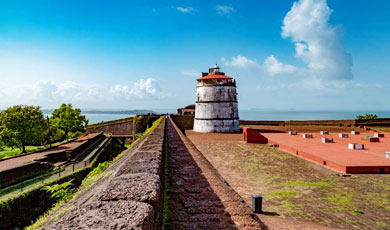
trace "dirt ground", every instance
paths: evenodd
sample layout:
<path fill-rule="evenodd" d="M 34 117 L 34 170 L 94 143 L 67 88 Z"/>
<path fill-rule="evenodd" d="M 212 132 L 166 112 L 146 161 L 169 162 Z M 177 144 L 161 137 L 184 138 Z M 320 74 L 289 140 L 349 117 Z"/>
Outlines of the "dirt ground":
<path fill-rule="evenodd" d="M 234 190 L 238 192 L 249 206 L 251 202 L 251 194 L 256 193 L 262 194 L 264 198 L 263 207 L 266 215 L 260 215 L 260 218 L 267 219 L 272 215 L 284 217 L 286 221 L 293 220 L 307 221 L 325 226 L 352 229 L 390 229 L 390 175 L 353 175 L 345 177 L 341 176 L 336 172 L 318 165 L 304 160 L 263 144 L 247 144 L 241 141 L 243 134 L 201 134 L 186 130 L 187 137 L 213 165 Z M 319 131 L 321 127 L 314 129 L 308 129 L 312 131 Z M 306 131 L 308 127 L 303 127 L 300 131 Z"/>

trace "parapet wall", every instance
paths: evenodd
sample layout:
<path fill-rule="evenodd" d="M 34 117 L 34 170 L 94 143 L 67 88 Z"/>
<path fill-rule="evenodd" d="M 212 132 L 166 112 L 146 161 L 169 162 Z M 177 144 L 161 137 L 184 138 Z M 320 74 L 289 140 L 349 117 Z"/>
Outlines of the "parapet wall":
<path fill-rule="evenodd" d="M 364 126 L 390 126 L 390 118 L 378 118 L 380 119 L 360 120 L 317 120 L 295 121 L 260 121 L 240 120 L 240 125 L 253 125 L 276 126 L 337 126 L 341 127 Z M 194 115 L 176 115 L 172 114 L 170 116 L 175 123 L 180 129 L 183 133 L 186 130 L 192 130 L 194 125 Z"/>
<path fill-rule="evenodd" d="M 150 230 L 161 229 L 162 210 L 163 206 L 164 162 L 164 150 L 165 118 L 161 123 L 150 133 L 135 143 L 132 148 L 109 168 L 106 171 L 106 173 L 112 172 L 111 176 L 101 178 L 86 194 L 80 195 L 80 199 L 86 199 L 76 201 L 77 205 L 69 211 L 51 223 L 46 225 L 43 229 L 71 229 L 75 228 L 82 229 L 141 229 Z"/>
<path fill-rule="evenodd" d="M 192 130 L 194 125 L 194 115 L 175 115 L 174 114 L 170 115 L 171 118 L 183 133 L 184 133 L 185 130 Z"/>
<path fill-rule="evenodd" d="M 145 116 L 138 116 L 121 119 L 104 122 L 88 125 L 86 132 L 89 133 L 94 133 L 99 132 L 110 133 L 114 135 L 133 135 L 137 133 L 141 133 L 146 130 L 147 127 L 152 125 L 153 121 L 157 120 L 161 116 L 157 115 L 147 115 Z"/>
<path fill-rule="evenodd" d="M 390 118 L 380 118 L 378 119 L 356 120 L 316 120 L 294 121 L 295 120 L 287 121 L 256 121 L 240 120 L 240 124 L 243 125 L 258 125 L 285 126 L 342 126 L 346 127 L 357 126 L 390 126 Z"/>

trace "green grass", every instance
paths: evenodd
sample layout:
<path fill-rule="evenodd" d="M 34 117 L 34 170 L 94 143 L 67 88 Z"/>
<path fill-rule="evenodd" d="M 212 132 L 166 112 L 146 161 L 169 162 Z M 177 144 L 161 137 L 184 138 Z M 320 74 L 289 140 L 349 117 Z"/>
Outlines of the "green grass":
<path fill-rule="evenodd" d="M 22 153 L 22 149 L 20 148 L 16 148 L 12 149 L 8 147 L 1 151 L 0 152 L 0 159 L 4 159 L 9 158 L 15 156 L 21 155 Z M 47 145 L 43 146 L 26 146 L 26 153 L 23 154 L 25 154 L 38 151 L 42 151 L 45 150 L 50 149 L 50 145 Z M 52 144 L 52 148 L 64 143 L 68 142 L 66 141 L 60 141 L 62 142 L 57 142 Z"/>
<path fill-rule="evenodd" d="M 166 225 L 168 222 L 170 218 L 170 213 L 168 203 L 169 199 L 169 195 L 168 194 L 170 190 L 170 188 L 169 183 L 170 185 L 169 177 L 169 173 L 168 162 L 169 158 L 168 143 L 167 129 L 165 129 L 164 142 L 165 143 L 164 148 L 165 157 L 164 158 L 164 179 L 165 177 L 164 184 L 164 196 L 163 205 L 162 224 L 162 230 L 166 230 L 167 229 Z"/>
<path fill-rule="evenodd" d="M 324 197 L 323 199 L 329 202 L 333 203 L 337 205 L 347 206 L 351 204 L 351 200 L 348 198 L 342 195 L 338 194 L 335 195 L 330 197 Z"/>
<path fill-rule="evenodd" d="M 310 182 L 299 180 L 290 180 L 292 181 L 285 182 L 281 185 L 290 186 L 308 187 L 331 187 L 331 185 L 329 183 L 325 182 Z"/>
<path fill-rule="evenodd" d="M 86 176 L 82 182 L 82 186 L 84 186 L 89 183 L 97 181 L 101 176 L 101 173 L 105 171 L 104 170 L 110 166 L 112 162 L 110 161 L 106 161 L 102 163 L 101 163 L 95 168 Z"/>
<path fill-rule="evenodd" d="M 269 194 L 274 197 L 283 198 L 289 198 L 294 196 L 298 194 L 299 194 L 299 192 L 295 190 L 273 190 L 275 191 L 271 191 Z"/>
<path fill-rule="evenodd" d="M 356 208 L 357 209 L 355 209 L 351 212 L 355 215 L 364 214 L 364 212 Z"/>
<path fill-rule="evenodd" d="M 378 227 L 386 227 L 387 226 L 386 223 L 385 223 L 381 221 L 377 221 L 376 224 Z"/>

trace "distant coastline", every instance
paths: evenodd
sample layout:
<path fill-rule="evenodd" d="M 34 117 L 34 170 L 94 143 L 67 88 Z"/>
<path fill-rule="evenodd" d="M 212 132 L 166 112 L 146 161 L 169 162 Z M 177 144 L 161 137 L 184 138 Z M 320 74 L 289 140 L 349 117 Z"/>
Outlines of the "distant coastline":
<path fill-rule="evenodd" d="M 139 115 L 153 113 L 155 114 L 156 112 L 152 110 L 82 110 L 82 113 L 85 114 L 103 114 L 122 115 Z M 41 111 L 45 114 L 51 114 L 53 111 L 53 109 L 44 109 Z"/>
<path fill-rule="evenodd" d="M 325 110 L 321 111 L 317 110 L 290 110 L 258 109 L 241 109 L 239 113 L 240 120 L 269 120 L 278 121 L 301 120 L 344 120 L 355 119 L 357 115 L 363 115 L 369 113 L 377 114 L 379 118 L 390 118 L 390 110 Z M 157 114 L 176 113 L 176 111 L 172 109 L 148 110 L 112 110 L 96 109 L 94 110 L 82 110 L 82 114 L 84 114 L 89 121 L 89 124 L 98 123 L 98 122 L 114 120 L 139 115 L 151 113 Z M 49 109 L 45 109 L 41 111 L 47 116 L 50 116 L 53 110 Z"/>

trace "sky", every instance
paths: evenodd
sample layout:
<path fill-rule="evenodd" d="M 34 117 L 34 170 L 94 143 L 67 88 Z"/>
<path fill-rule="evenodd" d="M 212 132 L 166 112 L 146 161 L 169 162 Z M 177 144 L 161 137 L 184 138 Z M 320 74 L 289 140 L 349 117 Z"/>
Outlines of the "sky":
<path fill-rule="evenodd" d="M 2 0 L 0 4 L 0 110 L 16 104 L 38 105 L 45 109 L 57 108 L 62 103 L 69 103 L 83 109 L 174 109 L 195 103 L 196 79 L 217 63 L 226 74 L 237 80 L 239 109 L 334 110 L 390 110 L 390 16 L 388 12 L 390 1 L 386 0 L 256 0 L 248 1 L 218 0 L 202 1 L 180 0 L 155 0 L 151 1 L 111 0 L 78 1 L 74 0 L 41 1 Z"/>

